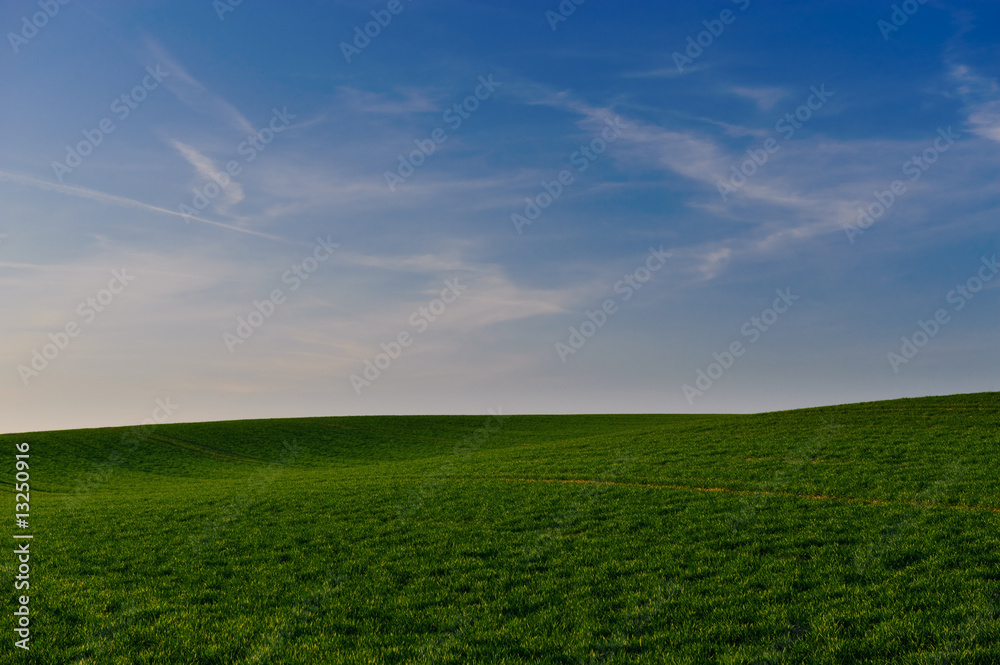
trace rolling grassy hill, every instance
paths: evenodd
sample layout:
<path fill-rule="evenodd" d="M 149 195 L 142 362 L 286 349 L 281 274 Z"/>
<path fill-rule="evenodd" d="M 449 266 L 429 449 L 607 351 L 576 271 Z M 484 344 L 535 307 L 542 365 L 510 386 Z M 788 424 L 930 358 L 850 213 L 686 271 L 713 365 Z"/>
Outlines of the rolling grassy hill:
<path fill-rule="evenodd" d="M 32 651 L 3 647 L 2 663 L 716 663 L 1000 662 L 1000 395 L 993 393 L 901 400 L 753 415 L 678 416 L 354 417 L 242 421 L 2 435 L 12 518 L 14 443 L 31 444 Z M 2 557 L 7 607 L 14 608 L 14 559 Z"/>

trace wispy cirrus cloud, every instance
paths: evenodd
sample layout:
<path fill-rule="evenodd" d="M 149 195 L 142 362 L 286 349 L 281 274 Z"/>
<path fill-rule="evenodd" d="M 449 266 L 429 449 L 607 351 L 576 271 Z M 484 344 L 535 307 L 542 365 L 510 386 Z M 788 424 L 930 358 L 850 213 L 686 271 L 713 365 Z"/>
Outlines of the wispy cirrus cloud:
<path fill-rule="evenodd" d="M 968 125 L 972 133 L 990 140 L 1000 142 L 1000 86 L 996 80 L 977 73 L 972 67 L 962 64 L 955 64 L 950 68 L 949 77 L 954 82 L 958 94 L 967 103 Z"/>
<path fill-rule="evenodd" d="M 685 76 L 690 74 L 707 68 L 707 65 L 698 63 L 688 67 L 681 71 L 675 66 L 638 71 L 628 72 L 621 75 L 625 78 L 632 79 L 657 78 L 673 78 Z"/>
<path fill-rule="evenodd" d="M 184 158 L 188 163 L 192 165 L 202 181 L 206 182 L 214 179 L 216 175 L 222 171 L 213 160 L 190 146 L 179 141 L 171 139 L 170 143 Z M 233 179 L 226 187 L 222 188 L 222 198 L 215 203 L 220 212 L 226 213 L 229 207 L 237 204 L 244 200 L 245 196 L 242 185 Z"/>
<path fill-rule="evenodd" d="M 733 168 L 748 159 L 747 154 L 731 147 L 708 131 L 672 128 L 624 114 L 621 121 L 629 126 L 608 155 L 626 172 L 652 167 L 685 178 L 695 186 L 686 197 L 687 205 L 716 219 L 727 219 L 738 223 L 727 235 L 689 245 L 675 264 L 705 282 L 723 273 L 727 264 L 741 257 L 762 256 L 787 250 L 787 246 L 829 234 L 842 234 L 845 226 L 856 221 L 858 207 L 870 204 L 873 191 L 884 189 L 901 175 L 900 166 L 909 155 L 922 152 L 935 137 L 935 127 L 929 127 L 927 139 L 900 140 L 859 138 L 834 139 L 820 135 L 782 142 L 779 154 L 768 159 L 725 204 L 718 198 L 717 183 L 727 180 Z M 620 116 L 614 106 L 592 105 L 565 91 L 556 92 L 538 87 L 532 103 L 549 105 L 584 116 L 576 124 L 596 136 L 605 123 Z M 978 135 L 993 139 L 1000 134 L 1000 108 L 988 96 L 996 90 L 995 83 L 960 68 L 957 72 L 967 86 L 966 95 L 975 90 L 983 101 L 971 106 L 969 120 Z M 968 167 L 958 162 L 951 166 L 935 166 L 935 177 L 909 186 L 909 190 L 949 191 L 958 180 L 969 187 L 968 178 L 959 174 Z M 781 88 L 745 89 L 749 98 L 775 104 L 784 96 Z M 698 118 L 703 124 L 720 127 L 725 135 L 753 136 L 758 140 L 774 133 L 769 130 L 734 132 L 729 124 Z"/>
<path fill-rule="evenodd" d="M 225 99 L 209 90 L 183 67 L 178 60 L 154 39 L 148 37 L 145 41 L 148 50 L 157 61 L 163 64 L 169 75 L 164 82 L 164 86 L 171 92 L 185 105 L 196 112 L 213 118 L 236 130 L 249 134 L 257 132 L 255 128 L 239 110 Z"/>
<path fill-rule="evenodd" d="M 730 89 L 733 94 L 749 99 L 755 103 L 761 111 L 767 111 L 774 107 L 779 101 L 787 95 L 787 91 L 777 87 L 742 87 L 738 86 Z"/>
<path fill-rule="evenodd" d="M 372 113 L 392 115 L 428 112 L 437 112 L 440 108 L 439 100 L 442 95 L 438 92 L 429 90 L 413 88 L 396 88 L 393 95 L 373 92 L 349 86 L 341 86 L 337 88 L 338 98 L 350 109 L 364 113 Z"/>

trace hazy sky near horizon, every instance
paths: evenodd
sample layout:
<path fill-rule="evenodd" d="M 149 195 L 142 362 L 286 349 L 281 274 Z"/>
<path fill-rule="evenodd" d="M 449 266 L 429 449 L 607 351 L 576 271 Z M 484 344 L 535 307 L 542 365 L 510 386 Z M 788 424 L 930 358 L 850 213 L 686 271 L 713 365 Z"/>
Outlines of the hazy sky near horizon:
<path fill-rule="evenodd" d="M 3 151 L 0 155 L 0 287 L 3 297 L 0 397 L 1 432 L 220 419 L 395 413 L 745 412 L 908 396 L 998 390 L 1000 151 L 1000 7 L 994 2 L 730 1 L 683 3 L 382 1 L 278 2 L 17 0 L 0 5 Z"/>

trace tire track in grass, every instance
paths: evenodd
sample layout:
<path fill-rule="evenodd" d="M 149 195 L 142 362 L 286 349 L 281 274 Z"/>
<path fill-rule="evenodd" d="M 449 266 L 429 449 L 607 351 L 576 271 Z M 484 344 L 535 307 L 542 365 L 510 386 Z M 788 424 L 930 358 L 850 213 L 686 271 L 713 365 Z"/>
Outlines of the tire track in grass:
<path fill-rule="evenodd" d="M 910 511 L 895 520 L 893 524 L 886 526 L 878 537 L 868 542 L 855 557 L 856 568 L 863 573 L 881 560 L 883 556 L 894 548 L 897 542 L 919 527 L 926 514 L 922 511 Z M 926 507 L 940 504 L 940 499 L 946 496 L 949 488 L 954 484 L 963 472 L 961 462 L 954 461 L 944 477 L 943 477 L 915 496 L 914 500 L 906 503 L 912 506 Z"/>
<path fill-rule="evenodd" d="M 456 477 L 452 480 L 465 480 L 476 481 L 491 480 L 507 482 L 577 484 L 590 484 L 632 487 L 644 487 L 656 489 L 670 489 L 684 491 L 741 495 L 757 495 L 808 499 L 822 501 L 853 502 L 882 506 L 912 506 L 924 508 L 942 508 L 980 512 L 1000 513 L 1000 508 L 985 506 L 973 506 L 957 504 L 946 504 L 911 501 L 900 502 L 856 497 L 842 497 L 756 490 L 743 490 L 721 487 L 706 487 L 687 485 L 609 481 L 585 479 L 535 478 L 503 477 Z"/>
<path fill-rule="evenodd" d="M 148 435 L 147 440 L 164 444 L 171 447 L 211 457 L 228 461 L 251 461 L 265 463 L 267 461 L 258 458 L 246 456 L 234 453 L 202 444 L 175 438 L 168 438 L 164 436 L 160 436 Z"/>

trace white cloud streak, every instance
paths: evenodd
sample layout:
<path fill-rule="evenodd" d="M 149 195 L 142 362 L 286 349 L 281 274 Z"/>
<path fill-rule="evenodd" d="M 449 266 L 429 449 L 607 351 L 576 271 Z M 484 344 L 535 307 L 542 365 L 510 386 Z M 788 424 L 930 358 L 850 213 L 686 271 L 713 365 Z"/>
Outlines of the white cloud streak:
<path fill-rule="evenodd" d="M 78 186 L 58 184 L 27 176 L 0 171 L 0 181 L 12 182 L 66 195 L 73 196 L 120 207 L 145 210 L 183 219 L 190 219 L 206 224 L 245 234 L 287 243 L 285 239 L 270 234 L 243 228 L 204 218 L 184 215 L 179 212 L 144 203 L 136 200 L 118 196 L 95 190 Z"/>

